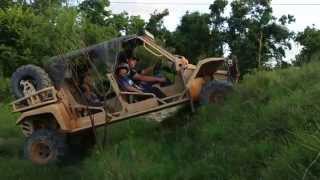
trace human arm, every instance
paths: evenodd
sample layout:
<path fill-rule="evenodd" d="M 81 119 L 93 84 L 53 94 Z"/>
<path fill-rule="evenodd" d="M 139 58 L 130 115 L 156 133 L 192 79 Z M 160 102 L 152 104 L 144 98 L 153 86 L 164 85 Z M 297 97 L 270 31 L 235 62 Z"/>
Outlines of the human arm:
<path fill-rule="evenodd" d="M 153 71 L 154 67 L 155 66 L 150 66 L 152 67 L 148 67 L 142 70 L 141 73 L 142 75 L 146 75 L 151 73 Z"/>
<path fill-rule="evenodd" d="M 147 82 L 151 82 L 162 83 L 166 81 L 166 79 L 161 77 L 148 76 L 136 73 L 133 77 L 136 81 L 137 80 Z"/>
<path fill-rule="evenodd" d="M 142 91 L 137 88 L 133 86 L 132 86 L 129 85 L 125 87 L 125 90 L 131 92 L 137 92 L 141 93 Z"/>
<path fill-rule="evenodd" d="M 137 85 L 137 88 L 133 83 L 133 85 L 128 82 L 130 80 L 124 79 L 119 79 L 118 82 L 119 85 L 123 90 L 131 92 L 142 92 Z"/>

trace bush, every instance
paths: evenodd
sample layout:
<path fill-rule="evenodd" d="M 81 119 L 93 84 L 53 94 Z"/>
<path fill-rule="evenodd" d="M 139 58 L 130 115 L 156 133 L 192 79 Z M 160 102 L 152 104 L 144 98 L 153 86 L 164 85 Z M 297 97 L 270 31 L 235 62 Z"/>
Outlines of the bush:
<path fill-rule="evenodd" d="M 234 93 L 228 97 L 224 105 L 213 105 L 199 108 L 195 114 L 189 114 L 185 109 L 175 116 L 160 124 L 142 119 L 126 121 L 109 126 L 107 132 L 107 144 L 106 149 L 94 148 L 90 156 L 86 156 L 82 163 L 78 162 L 73 166 L 36 167 L 21 159 L 17 149 L 22 143 L 18 128 L 13 127 L 16 117 L 10 114 L 10 106 L 0 107 L 0 137 L 12 137 L 20 140 L 0 146 L 0 161 L 6 163 L 0 163 L 0 179 L 16 179 L 22 176 L 27 179 L 66 179 L 65 174 L 70 179 L 128 179 L 235 179 L 241 180 L 270 179 L 298 179 L 313 180 L 319 179 L 320 175 L 320 125 L 319 121 L 320 105 L 320 73 L 320 63 L 311 63 L 299 68 L 292 68 L 271 72 L 259 72 L 245 77 L 243 82 L 235 88 Z M 98 131 L 99 142 L 102 141 L 103 128 Z"/>
<path fill-rule="evenodd" d="M 2 102 L 10 99 L 11 96 L 10 91 L 10 86 L 9 84 L 10 80 L 8 79 L 0 78 L 0 102 Z"/>

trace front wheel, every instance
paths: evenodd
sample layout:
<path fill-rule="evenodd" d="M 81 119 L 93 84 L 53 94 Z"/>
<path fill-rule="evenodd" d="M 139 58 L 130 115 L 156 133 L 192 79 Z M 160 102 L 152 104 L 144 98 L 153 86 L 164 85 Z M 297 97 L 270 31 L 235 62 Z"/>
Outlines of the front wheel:
<path fill-rule="evenodd" d="M 221 104 L 223 103 L 226 96 L 231 90 L 232 92 L 233 87 L 232 83 L 231 83 L 227 81 L 219 81 L 215 80 L 207 83 L 202 89 L 200 93 L 200 103 L 204 105 L 210 104 L 212 103 Z"/>
<path fill-rule="evenodd" d="M 36 131 L 28 138 L 24 148 L 24 153 L 26 158 L 30 160 L 34 163 L 40 165 L 44 165 L 49 164 L 56 163 L 61 160 L 65 156 L 66 150 L 66 146 L 65 137 L 61 134 L 53 130 L 43 129 Z"/>

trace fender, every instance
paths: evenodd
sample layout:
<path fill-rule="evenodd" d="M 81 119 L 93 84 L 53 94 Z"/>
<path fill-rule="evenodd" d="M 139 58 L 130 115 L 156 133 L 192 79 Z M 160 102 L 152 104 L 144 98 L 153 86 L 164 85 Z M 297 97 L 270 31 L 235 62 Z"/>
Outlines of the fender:
<path fill-rule="evenodd" d="M 21 115 L 16 122 L 17 125 L 21 124 L 26 118 L 34 117 L 37 116 L 45 114 L 51 114 L 56 120 L 61 129 L 61 130 L 65 130 L 67 131 L 72 129 L 70 122 L 71 121 L 66 121 L 73 118 L 69 116 L 63 104 L 61 103 L 55 103 L 57 104 L 53 104 L 35 109 L 30 111 L 24 112 Z"/>
<path fill-rule="evenodd" d="M 193 71 L 190 77 L 189 79 L 188 77 L 187 87 L 189 91 L 191 97 L 193 101 L 195 101 L 199 100 L 199 96 L 202 88 L 205 84 L 207 82 L 206 77 L 210 76 L 214 76 L 213 75 L 218 69 L 226 60 L 226 58 L 209 58 L 199 61 L 199 62 L 196 67 Z"/>

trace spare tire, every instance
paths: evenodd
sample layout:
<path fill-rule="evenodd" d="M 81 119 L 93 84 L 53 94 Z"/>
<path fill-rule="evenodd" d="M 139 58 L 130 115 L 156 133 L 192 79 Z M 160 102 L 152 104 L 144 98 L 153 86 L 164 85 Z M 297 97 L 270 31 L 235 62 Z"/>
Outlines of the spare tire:
<path fill-rule="evenodd" d="M 207 83 L 202 89 L 200 93 L 200 103 L 203 105 L 211 104 L 212 103 L 216 103 L 220 104 L 223 103 L 224 99 L 229 92 L 232 91 L 233 87 L 233 85 L 231 82 L 225 81 L 221 81 L 215 80 Z"/>
<path fill-rule="evenodd" d="M 40 90 L 44 88 L 52 86 L 52 82 L 47 73 L 41 68 L 37 66 L 33 65 L 25 65 L 20 67 L 13 73 L 13 74 L 11 78 L 11 83 L 12 91 L 15 97 L 17 98 L 21 98 L 26 96 L 25 92 L 26 88 L 30 89 L 34 89 L 36 91 Z M 27 84 L 30 87 L 27 87 L 25 82 L 29 82 Z"/>

